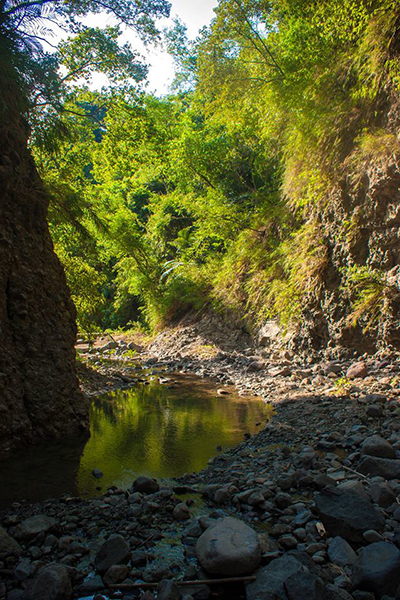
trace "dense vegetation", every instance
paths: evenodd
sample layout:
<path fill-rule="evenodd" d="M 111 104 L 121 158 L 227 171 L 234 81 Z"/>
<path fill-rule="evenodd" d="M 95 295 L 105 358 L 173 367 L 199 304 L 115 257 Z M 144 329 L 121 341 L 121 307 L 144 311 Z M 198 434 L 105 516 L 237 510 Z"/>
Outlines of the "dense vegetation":
<path fill-rule="evenodd" d="M 190 309 L 199 309 L 209 303 L 220 309 L 229 307 L 251 325 L 277 315 L 283 324 L 296 324 L 306 297 L 317 294 L 328 259 L 328 250 L 321 228 L 320 215 L 329 200 L 329 193 L 350 166 L 354 177 L 363 170 L 366 160 L 381 160 L 399 153 L 399 141 L 383 117 L 398 96 L 400 84 L 399 45 L 400 5 L 394 0 L 220 0 L 213 23 L 194 41 L 189 41 L 180 21 L 165 36 L 165 42 L 176 61 L 177 73 L 172 94 L 162 99 L 148 94 L 139 86 L 147 71 L 128 47 L 118 49 L 118 29 L 99 30 L 83 29 L 51 55 L 42 53 L 41 73 L 50 74 L 44 61 L 56 61 L 72 74 L 67 81 L 44 82 L 34 96 L 36 110 L 31 106 L 32 151 L 51 198 L 49 217 L 55 248 L 64 265 L 82 329 L 126 327 L 136 321 L 155 329 Z M 382 289 L 379 273 L 362 264 L 349 264 L 344 279 L 351 289 L 355 322 L 361 313 L 376 311 Z M 101 92 L 91 92 L 82 77 L 94 68 L 109 74 L 112 86 Z M 148 20 L 138 33 L 152 37 L 158 34 Z M 162 2 L 148 2 L 156 17 L 167 9 Z M 343 222 L 343 236 L 350 236 L 357 223 Z"/>

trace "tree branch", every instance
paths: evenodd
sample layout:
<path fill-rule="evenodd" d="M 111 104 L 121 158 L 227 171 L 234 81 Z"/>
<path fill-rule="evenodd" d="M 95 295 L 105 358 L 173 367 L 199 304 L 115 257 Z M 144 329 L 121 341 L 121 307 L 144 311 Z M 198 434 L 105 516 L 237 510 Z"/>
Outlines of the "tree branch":
<path fill-rule="evenodd" d="M 9 16 L 18 12 L 23 9 L 25 10 L 28 8 L 35 6 L 42 6 L 51 2 L 54 2 L 54 0 L 31 0 L 33 1 L 23 2 L 15 6 L 4 12 L 5 16 Z M 4 4 L 5 6 L 5 2 L 4 0 Z"/>
<path fill-rule="evenodd" d="M 249 18 L 243 9 L 241 5 L 240 0 L 233 0 L 243 17 L 249 28 L 260 42 L 263 48 L 269 57 L 272 61 L 274 66 L 278 69 L 280 73 L 284 76 L 284 72 L 280 66 L 277 62 L 271 51 L 265 43 L 263 39 L 257 30 L 253 26 Z M 259 52 L 257 45 L 252 37 L 245 36 L 253 45 Z"/>
<path fill-rule="evenodd" d="M 58 47 L 52 44 L 46 39 L 42 37 L 37 35 L 31 34 L 26 33 L 24 37 L 37 39 L 47 44 L 51 47 L 55 49 Z"/>
<path fill-rule="evenodd" d="M 60 83 L 62 83 L 80 72 L 90 65 L 97 66 L 95 61 L 90 60 L 85 63 L 84 63 L 79 67 L 69 73 L 60 79 Z"/>

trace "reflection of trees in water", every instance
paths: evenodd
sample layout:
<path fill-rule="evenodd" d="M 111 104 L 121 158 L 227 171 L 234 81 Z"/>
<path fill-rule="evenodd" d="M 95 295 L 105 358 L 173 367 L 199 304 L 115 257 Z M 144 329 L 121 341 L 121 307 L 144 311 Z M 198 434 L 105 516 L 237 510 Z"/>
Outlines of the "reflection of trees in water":
<path fill-rule="evenodd" d="M 101 468 L 117 476 L 123 468 L 151 473 L 161 476 L 170 476 L 204 467 L 207 461 L 214 452 L 217 445 L 230 445 L 240 440 L 241 432 L 249 429 L 253 430 L 263 411 L 261 404 L 250 401 L 214 396 L 198 392 L 194 389 L 190 392 L 184 388 L 171 390 L 154 382 L 148 386 L 142 386 L 111 393 L 106 397 L 95 400 L 91 412 L 92 439 L 86 447 L 82 465 L 91 470 L 94 461 Z"/>

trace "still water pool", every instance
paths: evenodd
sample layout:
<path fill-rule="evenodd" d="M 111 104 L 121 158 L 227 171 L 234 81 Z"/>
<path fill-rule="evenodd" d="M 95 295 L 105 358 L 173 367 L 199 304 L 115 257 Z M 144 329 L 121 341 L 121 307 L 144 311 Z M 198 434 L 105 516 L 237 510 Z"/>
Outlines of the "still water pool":
<path fill-rule="evenodd" d="M 88 441 L 65 443 L 31 449 L 28 453 L 0 464 L 0 504 L 4 506 L 15 500 L 37 501 L 67 493 L 84 497 L 90 497 L 101 494 L 112 484 L 126 489 L 138 474 L 167 478 L 176 477 L 188 472 L 199 471 L 205 467 L 209 459 L 218 453 L 217 446 L 228 448 L 242 441 L 246 432 L 253 433 L 260 429 L 271 416 L 271 409 L 260 400 L 238 396 L 232 389 L 228 395 L 220 396 L 213 384 L 192 376 L 174 376 L 174 386 L 160 385 L 157 378 L 145 385 L 138 385 L 132 388 L 111 392 L 92 401 L 90 417 L 91 435 Z M 100 469 L 104 474 L 101 479 L 95 479 L 92 474 L 94 468 Z"/>

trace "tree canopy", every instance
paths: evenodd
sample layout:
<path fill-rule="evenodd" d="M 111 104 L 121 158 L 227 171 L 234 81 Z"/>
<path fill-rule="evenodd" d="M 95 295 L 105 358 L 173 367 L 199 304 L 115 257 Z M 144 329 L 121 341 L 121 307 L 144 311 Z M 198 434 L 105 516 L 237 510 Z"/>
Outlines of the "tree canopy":
<path fill-rule="evenodd" d="M 55 246 L 65 266 L 82 327 L 121 327 L 138 320 L 153 328 L 192 308 L 197 309 L 208 303 L 234 309 L 251 324 L 276 315 L 286 324 L 298 321 L 305 297 L 318 293 L 329 252 L 321 230 L 320 215 L 330 191 L 342 180 L 344 165 L 355 164 L 373 148 L 377 157 L 390 151 L 397 155 L 398 142 L 384 117 L 391 98 L 398 97 L 400 81 L 399 54 L 400 8 L 394 0 L 275 0 L 220 0 L 212 23 L 192 42 L 179 19 L 164 35 L 164 41 L 178 67 L 171 95 L 159 99 L 136 86 L 146 78 L 146 67 L 132 48 L 118 45 L 119 25 L 101 30 L 82 25 L 82 16 L 103 11 L 115 16 L 118 22 L 131 26 L 145 42 L 161 37 L 154 20 L 169 14 L 169 3 L 162 0 L 84 1 L 69 2 L 0 2 L 0 28 L 29 66 L 23 70 L 15 60 L 37 116 L 31 148 L 51 198 L 49 217 Z M 72 35 L 52 53 L 43 51 L 41 28 L 56 22 Z M 106 73 L 112 84 L 108 91 L 90 92 L 86 83 L 93 69 Z"/>

